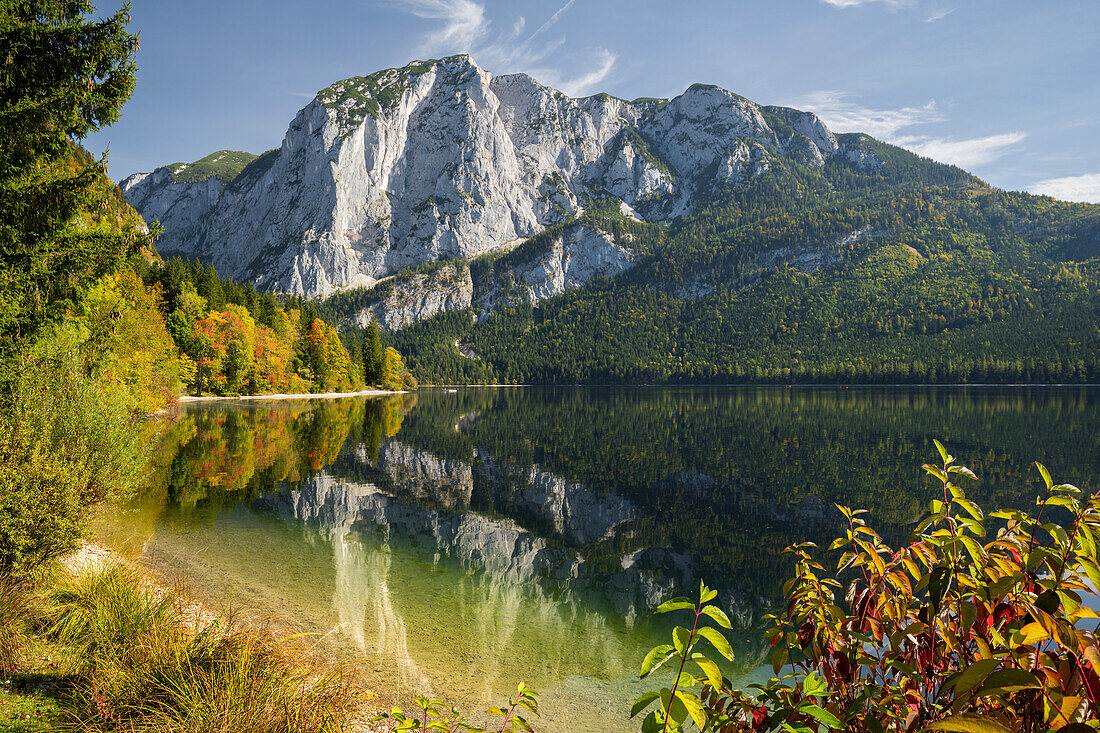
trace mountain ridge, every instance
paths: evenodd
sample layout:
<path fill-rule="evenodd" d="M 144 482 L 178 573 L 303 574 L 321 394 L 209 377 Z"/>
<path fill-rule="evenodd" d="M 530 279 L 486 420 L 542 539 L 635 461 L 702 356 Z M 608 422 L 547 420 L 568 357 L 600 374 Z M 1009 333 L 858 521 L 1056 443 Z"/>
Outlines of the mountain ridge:
<path fill-rule="evenodd" d="M 127 178 L 120 184 L 137 210 L 164 223 L 161 251 L 212 262 L 222 274 L 255 283 L 258 288 L 314 297 L 377 280 L 436 259 L 477 256 L 581 214 L 588 199 L 618 198 L 634 218 L 662 222 L 691 211 L 715 185 L 755 177 L 785 156 L 813 166 L 840 152 L 862 166 L 876 165 L 857 140 L 845 148 L 814 114 L 778 107 L 763 107 L 714 85 L 694 84 L 673 100 L 642 98 L 629 102 L 602 93 L 574 100 L 524 74 L 492 76 L 463 54 L 339 81 L 322 90 L 294 119 L 279 150 L 252 160 L 230 179 L 214 174 L 203 180 L 181 180 L 179 164 Z"/>

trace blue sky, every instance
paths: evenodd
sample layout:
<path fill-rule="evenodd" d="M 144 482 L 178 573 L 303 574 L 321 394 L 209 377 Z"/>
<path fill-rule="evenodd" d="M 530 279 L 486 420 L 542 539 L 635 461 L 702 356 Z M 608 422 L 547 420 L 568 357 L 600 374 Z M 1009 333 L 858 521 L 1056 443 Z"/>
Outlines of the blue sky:
<path fill-rule="evenodd" d="M 693 82 L 713 83 L 765 104 L 782 104 L 815 111 L 836 131 L 863 131 L 937 159 L 960 165 L 998 186 L 1100 203 L 1100 0 L 679 0 L 340 0 L 134 0 L 134 27 L 141 32 L 139 84 L 119 123 L 84 141 L 97 154 L 110 144 L 110 171 L 114 179 L 176 161 L 192 161 L 221 148 L 260 152 L 278 146 L 294 113 L 331 82 L 424 58 L 469 51 L 483 68 L 498 74 L 523 71 L 574 96 L 605 91 L 620 97 L 675 96 Z"/>

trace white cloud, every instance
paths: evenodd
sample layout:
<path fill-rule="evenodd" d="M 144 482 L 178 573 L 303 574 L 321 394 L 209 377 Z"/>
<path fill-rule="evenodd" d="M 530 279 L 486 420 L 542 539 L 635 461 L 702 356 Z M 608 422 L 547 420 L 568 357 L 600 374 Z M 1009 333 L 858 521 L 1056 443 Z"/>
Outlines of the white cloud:
<path fill-rule="evenodd" d="M 862 5 L 878 2 L 890 7 L 897 7 L 911 5 L 916 0 L 820 0 L 824 3 L 835 7 L 842 8 L 856 7 Z"/>
<path fill-rule="evenodd" d="M 1100 173 L 1095 173 L 1042 180 L 1028 187 L 1029 192 L 1035 194 L 1044 194 L 1062 200 L 1092 203 L 1100 203 Z"/>
<path fill-rule="evenodd" d="M 432 52 L 439 50 L 448 53 L 464 51 L 481 41 L 488 33 L 489 22 L 485 17 L 484 6 L 470 0 L 399 0 L 401 4 L 412 14 L 424 19 L 444 21 L 442 27 L 428 35 L 424 43 L 425 50 Z"/>
<path fill-rule="evenodd" d="M 567 0 L 567 2 L 563 5 L 541 26 L 532 34 L 530 38 L 533 38 L 539 35 L 557 22 L 563 13 L 564 13 L 574 4 L 575 0 Z"/>
<path fill-rule="evenodd" d="M 924 20 L 925 23 L 931 23 L 936 22 L 946 17 L 955 11 L 955 7 L 950 9 L 934 11 L 926 18 Z"/>
<path fill-rule="evenodd" d="M 394 0 L 410 13 L 425 20 L 440 21 L 443 26 L 425 35 L 417 53 L 424 56 L 439 56 L 457 53 L 469 53 L 483 66 L 497 73 L 525 71 L 571 95 L 590 92 L 611 73 L 617 57 L 607 49 L 598 49 L 588 65 L 592 70 L 572 78 L 553 65 L 546 65 L 547 59 L 566 43 L 566 35 L 548 33 L 576 1 L 567 0 L 534 31 L 525 37 L 526 18 L 518 17 L 507 31 L 494 32 L 491 20 L 486 17 L 484 4 L 470 0 Z"/>
<path fill-rule="evenodd" d="M 853 102 L 846 93 L 821 89 L 793 101 L 791 106 L 816 113 L 835 132 L 862 132 L 938 161 L 969 168 L 990 163 L 1008 153 L 1010 148 L 1028 137 L 1025 132 L 1010 132 L 975 138 L 961 139 L 914 134 L 908 129 L 920 125 L 945 121 L 934 100 L 922 106 L 909 106 L 896 109 L 874 109 Z"/>
<path fill-rule="evenodd" d="M 604 48 L 600 53 L 601 60 L 598 68 L 574 78 L 563 79 L 550 69 L 535 74 L 550 85 L 574 97 L 581 97 L 598 91 L 598 85 L 605 80 L 612 70 L 616 61 L 616 56 Z"/>
<path fill-rule="evenodd" d="M 803 96 L 792 103 L 795 108 L 813 112 L 819 116 L 831 130 L 838 132 L 862 132 L 881 139 L 890 139 L 902 129 L 924 123 L 942 121 L 944 117 L 938 112 L 934 100 L 921 107 L 905 107 L 898 109 L 872 109 L 850 101 L 847 93 L 831 90 L 821 90 Z"/>
<path fill-rule="evenodd" d="M 998 159 L 1009 152 L 1009 148 L 1023 141 L 1028 135 L 1023 132 L 1011 132 L 970 139 L 939 138 L 924 136 L 906 136 L 893 138 L 891 142 L 920 155 L 945 163 L 953 164 L 966 169 L 990 163 Z"/>

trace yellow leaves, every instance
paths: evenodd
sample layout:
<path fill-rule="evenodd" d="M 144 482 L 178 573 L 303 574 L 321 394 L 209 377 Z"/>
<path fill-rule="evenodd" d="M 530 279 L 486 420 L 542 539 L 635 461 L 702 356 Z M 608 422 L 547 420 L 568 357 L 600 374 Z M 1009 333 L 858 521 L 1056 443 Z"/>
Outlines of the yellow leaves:
<path fill-rule="evenodd" d="M 899 560 L 899 562 L 905 570 L 909 573 L 912 578 L 917 579 L 921 577 L 921 573 L 919 568 L 913 560 L 907 556 L 902 556 Z"/>
<path fill-rule="evenodd" d="M 1040 622 L 1031 622 L 1012 635 L 1011 641 L 1014 646 L 1028 646 L 1052 638 L 1049 632 Z"/>
<path fill-rule="evenodd" d="M 866 565 L 874 570 L 878 577 L 882 577 L 886 572 L 886 568 L 885 563 L 875 548 L 866 541 L 857 537 L 854 541 L 857 546 L 863 550 L 865 560 L 861 562 L 856 561 L 856 565 Z"/>
<path fill-rule="evenodd" d="M 1094 670 L 1100 670 L 1100 651 L 1097 647 L 1095 638 L 1089 639 L 1080 632 L 1078 632 L 1079 637 L 1080 653 L 1092 666 Z"/>

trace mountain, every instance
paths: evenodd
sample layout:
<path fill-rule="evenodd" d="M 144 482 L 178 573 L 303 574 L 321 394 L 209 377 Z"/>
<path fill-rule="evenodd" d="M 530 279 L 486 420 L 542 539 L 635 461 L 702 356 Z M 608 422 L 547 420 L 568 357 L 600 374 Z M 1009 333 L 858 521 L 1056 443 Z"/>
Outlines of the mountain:
<path fill-rule="evenodd" d="M 694 85 L 674 99 L 621 100 L 604 94 L 574 100 L 521 74 L 494 77 L 463 55 L 341 81 L 323 90 L 292 121 L 282 145 L 235 170 L 225 165 L 203 178 L 223 158 L 246 163 L 244 154 L 175 165 L 123 180 L 125 196 L 146 219 L 164 223 L 160 252 L 212 262 L 220 273 L 270 291 L 325 298 L 320 310 L 353 330 L 376 319 L 419 377 L 429 382 L 500 381 L 1034 381 L 1098 379 L 1100 344 L 1100 207 L 998 190 L 954 166 L 942 165 L 861 134 L 832 134 L 813 113 L 757 104 L 714 86 Z"/>
<path fill-rule="evenodd" d="M 125 179 L 121 185 L 129 200 L 148 218 L 159 218 L 166 228 L 159 245 L 163 254 L 200 258 L 216 265 L 222 274 L 272 290 L 314 297 L 377 280 L 438 259 L 476 256 L 501 249 L 579 214 L 591 200 L 613 197 L 621 202 L 623 212 L 652 222 L 691 212 L 717 184 L 742 181 L 787 158 L 817 166 L 836 154 L 870 167 L 876 164 L 858 142 L 844 146 L 810 113 L 760 106 L 715 86 L 695 85 L 674 100 L 642 99 L 629 102 L 603 94 L 575 100 L 522 74 L 494 77 L 465 56 L 456 56 L 340 81 L 321 91 L 292 121 L 280 148 L 248 161 L 245 154 L 223 151 L 191 164 L 176 164 Z M 247 165 L 216 168 L 218 155 Z"/>

